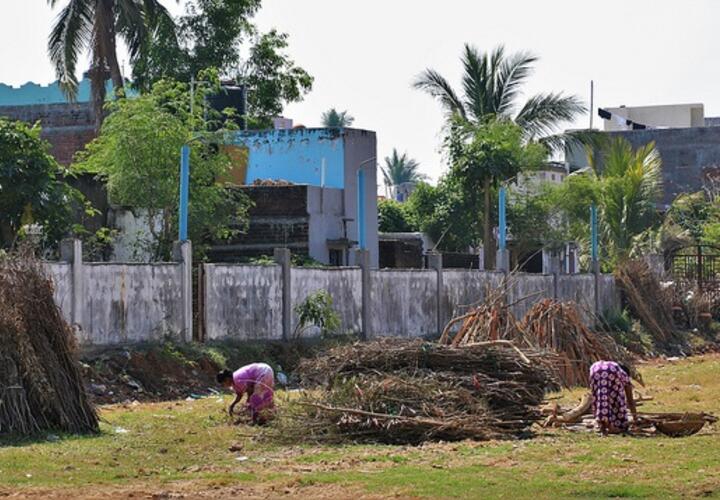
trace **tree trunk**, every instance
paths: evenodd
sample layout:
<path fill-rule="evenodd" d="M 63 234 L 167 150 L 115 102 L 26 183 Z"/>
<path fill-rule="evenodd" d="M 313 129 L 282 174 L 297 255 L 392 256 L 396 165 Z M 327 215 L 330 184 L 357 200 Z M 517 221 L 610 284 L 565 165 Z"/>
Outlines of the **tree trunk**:
<path fill-rule="evenodd" d="M 495 269 L 495 263 L 496 247 L 492 228 L 491 209 L 492 205 L 491 200 L 491 179 L 488 177 L 484 182 L 483 190 L 484 190 L 483 238 L 484 260 L 484 268 L 487 270 L 491 270 Z"/>

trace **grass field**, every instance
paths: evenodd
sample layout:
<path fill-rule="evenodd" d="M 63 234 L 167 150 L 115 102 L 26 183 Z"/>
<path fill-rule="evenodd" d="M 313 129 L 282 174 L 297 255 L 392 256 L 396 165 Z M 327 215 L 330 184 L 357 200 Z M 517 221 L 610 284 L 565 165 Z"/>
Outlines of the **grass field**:
<path fill-rule="evenodd" d="M 102 407 L 102 434 L 90 437 L 56 436 L 33 442 L 0 442 L 0 496 L 10 495 L 63 498 L 91 497 L 100 498 L 127 497 L 261 497 L 292 496 L 337 498 L 410 497 L 588 497 L 659 497 L 720 496 L 720 435 L 715 427 L 688 438 L 653 438 L 603 437 L 590 433 L 540 430 L 535 438 L 526 441 L 441 443 L 417 447 L 386 446 L 282 447 L 254 441 L 255 429 L 231 426 L 223 413 L 229 400 L 215 397 L 200 400 Z M 720 415 L 720 356 L 710 355 L 669 363 L 653 363 L 643 368 L 647 394 L 656 398 L 641 409 L 664 411 L 709 411 Z M 581 391 L 562 394 L 565 399 L 577 398 Z"/>

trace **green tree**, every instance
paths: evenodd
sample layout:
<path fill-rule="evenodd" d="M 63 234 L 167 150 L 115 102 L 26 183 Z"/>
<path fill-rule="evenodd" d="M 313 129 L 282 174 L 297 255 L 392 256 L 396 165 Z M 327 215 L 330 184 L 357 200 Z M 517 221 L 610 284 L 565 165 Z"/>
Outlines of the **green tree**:
<path fill-rule="evenodd" d="M 216 68 L 222 77 L 246 86 L 248 90 L 248 115 L 251 129 L 270 126 L 272 117 L 281 114 L 285 104 L 302 100 L 303 96 L 312 89 L 313 78 L 287 55 L 288 35 L 274 30 L 260 34 L 251 21 L 261 6 L 261 0 L 237 0 L 229 1 L 207 0 L 194 0 L 187 3 L 186 12 L 175 21 L 161 23 L 133 66 L 133 83 L 143 91 L 149 91 L 154 83 L 166 77 L 186 82 L 206 68 Z"/>
<path fill-rule="evenodd" d="M 339 128 L 350 127 L 354 121 L 354 117 L 349 114 L 347 110 L 340 112 L 333 108 L 323 113 L 321 119 L 322 126 L 328 128 Z"/>
<path fill-rule="evenodd" d="M 98 130 L 104 117 L 102 112 L 106 91 L 106 82 L 111 79 L 116 93 L 122 94 L 124 82 L 118 61 L 116 45 L 118 36 L 126 43 L 132 61 L 139 58 L 152 30 L 160 24 L 168 25 L 172 23 L 167 11 L 158 0 L 68 0 L 67 4 L 60 12 L 50 34 L 48 42 L 48 51 L 61 87 L 70 100 L 75 100 L 78 83 L 76 73 L 78 59 L 86 49 L 91 51 L 91 60 L 90 75 L 93 109 Z M 60 0 L 48 0 L 49 5 L 54 8 Z"/>
<path fill-rule="evenodd" d="M 403 204 L 393 200 L 384 199 L 378 201 L 378 217 L 379 231 L 384 232 L 406 232 L 413 231 L 414 228 L 409 215 Z"/>
<path fill-rule="evenodd" d="M 472 123 L 462 119 L 456 119 L 452 124 L 445 145 L 451 167 L 450 173 L 455 179 L 473 213 L 483 215 L 483 233 L 485 269 L 493 269 L 495 264 L 495 248 L 492 230 L 492 190 L 498 187 L 498 184 L 513 178 L 521 171 L 538 167 L 546 156 L 545 148 L 535 143 L 523 143 L 523 129 L 509 121 L 492 120 L 479 124 Z M 479 201 L 482 192 L 483 202 Z"/>
<path fill-rule="evenodd" d="M 600 210 L 600 224 L 604 243 L 612 263 L 627 257 L 632 249 L 635 239 L 658 221 L 657 204 L 662 195 L 662 187 L 661 158 L 653 142 L 635 150 L 626 139 L 620 137 L 609 140 L 599 152 L 591 150 L 588 157 L 590 165 L 598 185 L 598 198 Z"/>
<path fill-rule="evenodd" d="M 218 80 L 207 72 L 202 79 L 215 81 L 215 86 L 201 87 L 195 95 L 196 104 L 191 115 L 189 90 L 186 84 L 168 80 L 155 83 L 151 92 L 133 99 L 114 101 L 110 106 L 110 114 L 103 125 L 100 136 L 87 146 L 75 168 L 99 173 L 107 182 L 109 197 L 113 203 L 147 210 L 154 239 L 150 243 L 155 260 L 169 258 L 172 241 L 177 233 L 177 210 L 179 203 L 179 159 L 181 146 L 191 143 L 190 196 L 188 231 L 198 257 L 202 258 L 208 245 L 214 241 L 230 238 L 247 218 L 248 199 L 239 192 L 227 189 L 217 181 L 230 169 L 230 160 L 217 145 L 223 141 L 224 129 L 214 133 L 207 132 L 217 126 L 211 116 L 208 120 L 201 105 L 206 93 L 217 90 Z"/>
<path fill-rule="evenodd" d="M 407 153 L 399 154 L 396 148 L 394 148 L 391 156 L 385 157 L 385 165 L 380 167 L 383 174 L 385 185 L 389 187 L 400 185 L 404 183 L 416 183 L 427 178 L 425 175 L 419 172 L 419 163 L 415 160 L 408 157 Z"/>
<path fill-rule="evenodd" d="M 537 141 L 546 146 L 549 151 L 559 150 L 568 142 L 590 140 L 586 133 L 566 134 L 556 134 L 557 130 L 562 123 L 570 121 L 586 111 L 579 98 L 558 93 L 543 93 L 532 96 L 521 107 L 518 102 L 523 85 L 529 77 L 538 58 L 526 51 L 507 55 L 503 46 L 499 46 L 490 52 L 480 52 L 473 46 L 466 44 L 462 58 L 463 69 L 462 83 L 463 95 L 459 94 L 441 74 L 432 69 L 427 69 L 416 78 L 414 87 L 424 91 L 441 102 L 447 116 L 447 125 L 450 130 L 450 142 L 457 141 L 451 137 L 464 129 L 485 127 L 493 121 L 512 121 L 520 128 L 523 141 L 527 143 Z M 485 176 L 483 186 L 473 185 L 467 189 L 475 189 L 474 193 L 484 192 L 485 198 L 483 238 L 486 269 L 494 266 L 494 254 L 495 248 L 490 221 L 493 185 L 503 178 L 511 178 L 514 174 L 509 172 L 498 177 Z"/>
<path fill-rule="evenodd" d="M 473 212 L 465 192 L 460 187 L 457 179 L 450 175 L 446 175 L 441 178 L 436 187 L 423 182 L 418 183 L 415 189 L 403 206 L 412 227 L 428 235 L 435 243 L 438 249 L 456 252 L 466 252 L 472 247 L 477 245 L 477 236 L 481 228 L 481 219 L 479 214 Z"/>
<path fill-rule="evenodd" d="M 40 129 L 38 125 L 31 126 L 23 122 L 0 118 L 0 247 L 11 247 L 20 235 L 24 224 L 39 224 L 42 229 L 43 243 L 49 246 L 53 245 L 70 231 L 73 223 L 73 208 L 82 198 L 80 194 L 65 183 L 61 178 L 67 173 L 48 152 L 49 145 L 40 139 Z"/>

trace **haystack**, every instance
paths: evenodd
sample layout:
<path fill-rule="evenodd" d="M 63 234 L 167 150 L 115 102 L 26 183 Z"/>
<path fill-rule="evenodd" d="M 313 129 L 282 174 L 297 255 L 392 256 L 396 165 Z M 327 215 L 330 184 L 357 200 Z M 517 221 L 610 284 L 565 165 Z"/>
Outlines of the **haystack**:
<path fill-rule="evenodd" d="M 314 359 L 304 361 L 297 370 L 304 383 L 314 387 L 318 383 L 327 383 L 327 389 L 309 391 L 289 405 L 277 426 L 278 433 L 283 439 L 340 442 L 370 442 L 416 444 L 432 440 L 452 441 L 466 439 L 480 440 L 518 437 L 527 433 L 530 426 L 541 418 L 539 408 L 546 390 L 557 386 L 544 361 L 544 353 L 531 350 L 524 352 L 507 343 L 489 343 L 457 348 L 417 341 L 387 339 L 336 348 Z"/>
<path fill-rule="evenodd" d="M 553 366 L 562 385 L 566 387 L 588 386 L 590 366 L 597 360 L 611 360 L 623 363 L 630 367 L 634 377 L 640 381 L 640 375 L 634 368 L 632 357 L 608 335 L 591 331 L 585 325 L 575 303 L 571 302 L 561 303 L 548 298 L 535 303 L 522 320 L 518 322 L 505 304 L 497 301 L 481 304 L 464 315 L 450 321 L 441 336 L 440 343 L 460 347 L 470 345 L 479 342 L 501 340 L 512 341 L 515 345 L 525 348 L 548 350 L 556 354 Z M 453 334 L 453 329 L 459 324 L 459 329 Z"/>
<path fill-rule="evenodd" d="M 45 274 L 40 263 L 26 254 L 0 258 L 0 434 L 31 435 L 46 430 L 62 431 L 76 433 L 94 432 L 98 430 L 98 420 L 95 410 L 86 397 L 77 361 L 74 355 L 74 338 L 70 327 L 64 320 L 54 301 L 52 282 Z"/>
<path fill-rule="evenodd" d="M 632 377 L 642 382 L 639 372 L 635 369 L 632 357 L 608 335 L 590 331 L 585 325 L 576 306 L 572 301 L 563 303 L 547 299 L 536 303 L 528 312 L 522 321 L 521 328 L 524 333 L 524 344 L 550 349 L 557 353 L 558 357 L 557 369 L 559 373 L 559 378 L 566 387 L 589 386 L 589 369 L 595 361 L 610 360 L 624 364 L 630 368 Z"/>

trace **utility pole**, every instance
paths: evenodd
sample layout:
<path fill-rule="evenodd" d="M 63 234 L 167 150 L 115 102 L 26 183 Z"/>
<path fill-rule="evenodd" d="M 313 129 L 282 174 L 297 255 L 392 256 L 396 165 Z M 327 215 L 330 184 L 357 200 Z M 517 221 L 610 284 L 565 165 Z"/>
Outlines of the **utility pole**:
<path fill-rule="evenodd" d="M 592 79 L 590 82 L 590 106 L 589 110 L 590 120 L 589 127 L 592 131 L 593 127 L 594 103 L 594 82 Z"/>

